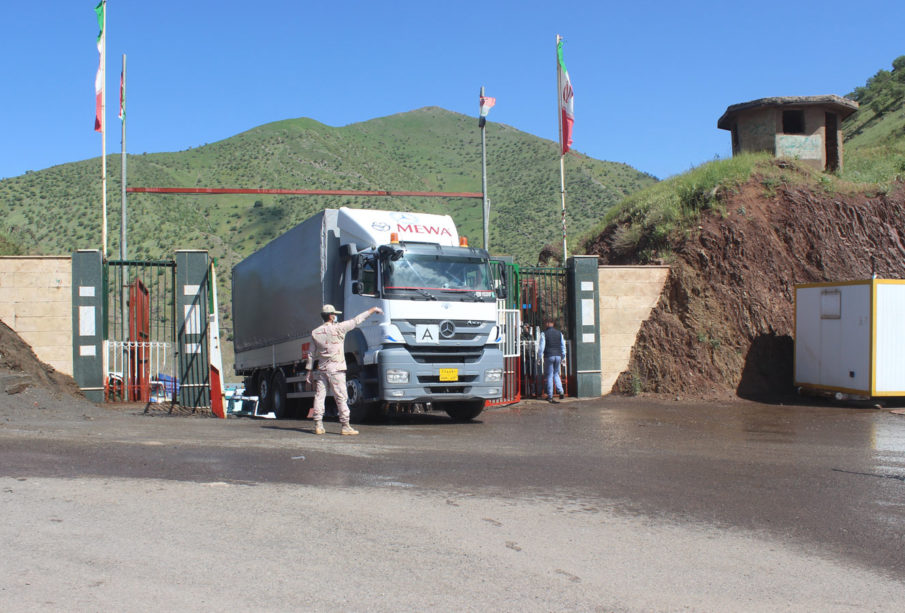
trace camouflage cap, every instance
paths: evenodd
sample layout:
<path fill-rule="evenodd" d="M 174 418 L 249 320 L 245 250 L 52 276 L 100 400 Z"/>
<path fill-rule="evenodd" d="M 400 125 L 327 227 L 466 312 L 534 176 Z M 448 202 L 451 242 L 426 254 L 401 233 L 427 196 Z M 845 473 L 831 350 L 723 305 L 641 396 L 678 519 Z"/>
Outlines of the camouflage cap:
<path fill-rule="evenodd" d="M 332 304 L 324 304 L 321 310 L 321 314 L 340 314 L 343 312 L 335 309 Z"/>

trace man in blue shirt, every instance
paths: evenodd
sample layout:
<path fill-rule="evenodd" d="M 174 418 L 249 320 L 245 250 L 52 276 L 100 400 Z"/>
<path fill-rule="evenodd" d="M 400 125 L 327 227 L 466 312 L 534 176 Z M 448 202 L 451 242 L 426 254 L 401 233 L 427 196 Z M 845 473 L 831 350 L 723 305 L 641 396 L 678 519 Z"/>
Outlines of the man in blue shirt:
<path fill-rule="evenodd" d="M 560 331 L 555 327 L 555 323 L 551 318 L 545 321 L 546 327 L 540 337 L 538 348 L 538 355 L 543 358 L 547 397 L 550 403 L 557 403 L 554 397 L 554 387 L 560 398 L 564 399 L 564 391 L 560 375 L 560 370 L 562 361 L 566 355 L 566 347 L 564 337 Z"/>

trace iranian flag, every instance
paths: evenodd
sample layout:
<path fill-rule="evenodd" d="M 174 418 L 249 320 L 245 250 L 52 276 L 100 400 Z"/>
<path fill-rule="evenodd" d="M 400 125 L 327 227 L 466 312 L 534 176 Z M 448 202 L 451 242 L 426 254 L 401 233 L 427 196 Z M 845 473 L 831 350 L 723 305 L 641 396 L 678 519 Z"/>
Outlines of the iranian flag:
<path fill-rule="evenodd" d="M 119 113 L 118 117 L 123 121 L 125 114 L 125 69 L 121 72 L 120 87 L 120 102 Z M 125 63 L 125 56 L 124 61 Z"/>
<path fill-rule="evenodd" d="M 557 56 L 559 96 L 560 128 L 560 136 L 561 152 L 564 156 L 570 149 L 573 141 L 572 137 L 574 120 L 573 91 L 568 72 L 563 57 L 563 40 L 557 41 Z"/>
<path fill-rule="evenodd" d="M 496 100 L 494 97 L 480 96 L 480 117 L 486 117 L 488 114 L 490 109 L 495 105 Z"/>
<path fill-rule="evenodd" d="M 95 10 L 99 27 L 99 33 L 97 39 L 97 47 L 99 54 L 99 66 L 97 71 L 95 83 L 96 101 L 95 131 L 104 132 L 103 104 L 105 73 L 105 1 L 103 0 L 96 6 Z"/>

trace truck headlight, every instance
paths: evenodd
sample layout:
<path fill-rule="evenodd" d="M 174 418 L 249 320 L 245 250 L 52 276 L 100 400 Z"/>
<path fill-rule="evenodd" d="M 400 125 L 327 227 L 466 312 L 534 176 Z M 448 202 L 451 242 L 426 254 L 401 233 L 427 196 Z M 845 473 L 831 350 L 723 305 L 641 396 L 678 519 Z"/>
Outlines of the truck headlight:
<path fill-rule="evenodd" d="M 404 384 L 409 382 L 409 372 L 401 369 L 387 369 L 385 375 L 387 383 L 396 384 Z"/>
<path fill-rule="evenodd" d="M 484 378 L 485 382 L 497 382 L 502 381 L 503 372 L 502 369 L 489 369 L 485 371 L 485 376 Z"/>

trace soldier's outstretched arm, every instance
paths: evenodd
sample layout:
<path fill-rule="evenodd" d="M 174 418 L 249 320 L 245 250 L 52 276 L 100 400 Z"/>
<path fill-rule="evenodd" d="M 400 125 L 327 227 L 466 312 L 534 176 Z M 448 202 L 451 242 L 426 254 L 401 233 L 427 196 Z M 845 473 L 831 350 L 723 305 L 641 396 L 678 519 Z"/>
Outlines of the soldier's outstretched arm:
<path fill-rule="evenodd" d="M 356 316 L 353 320 L 356 326 L 360 324 L 367 319 L 370 315 L 375 314 L 382 314 L 383 312 L 380 307 L 375 306 L 370 308 L 369 310 L 363 312 Z"/>

